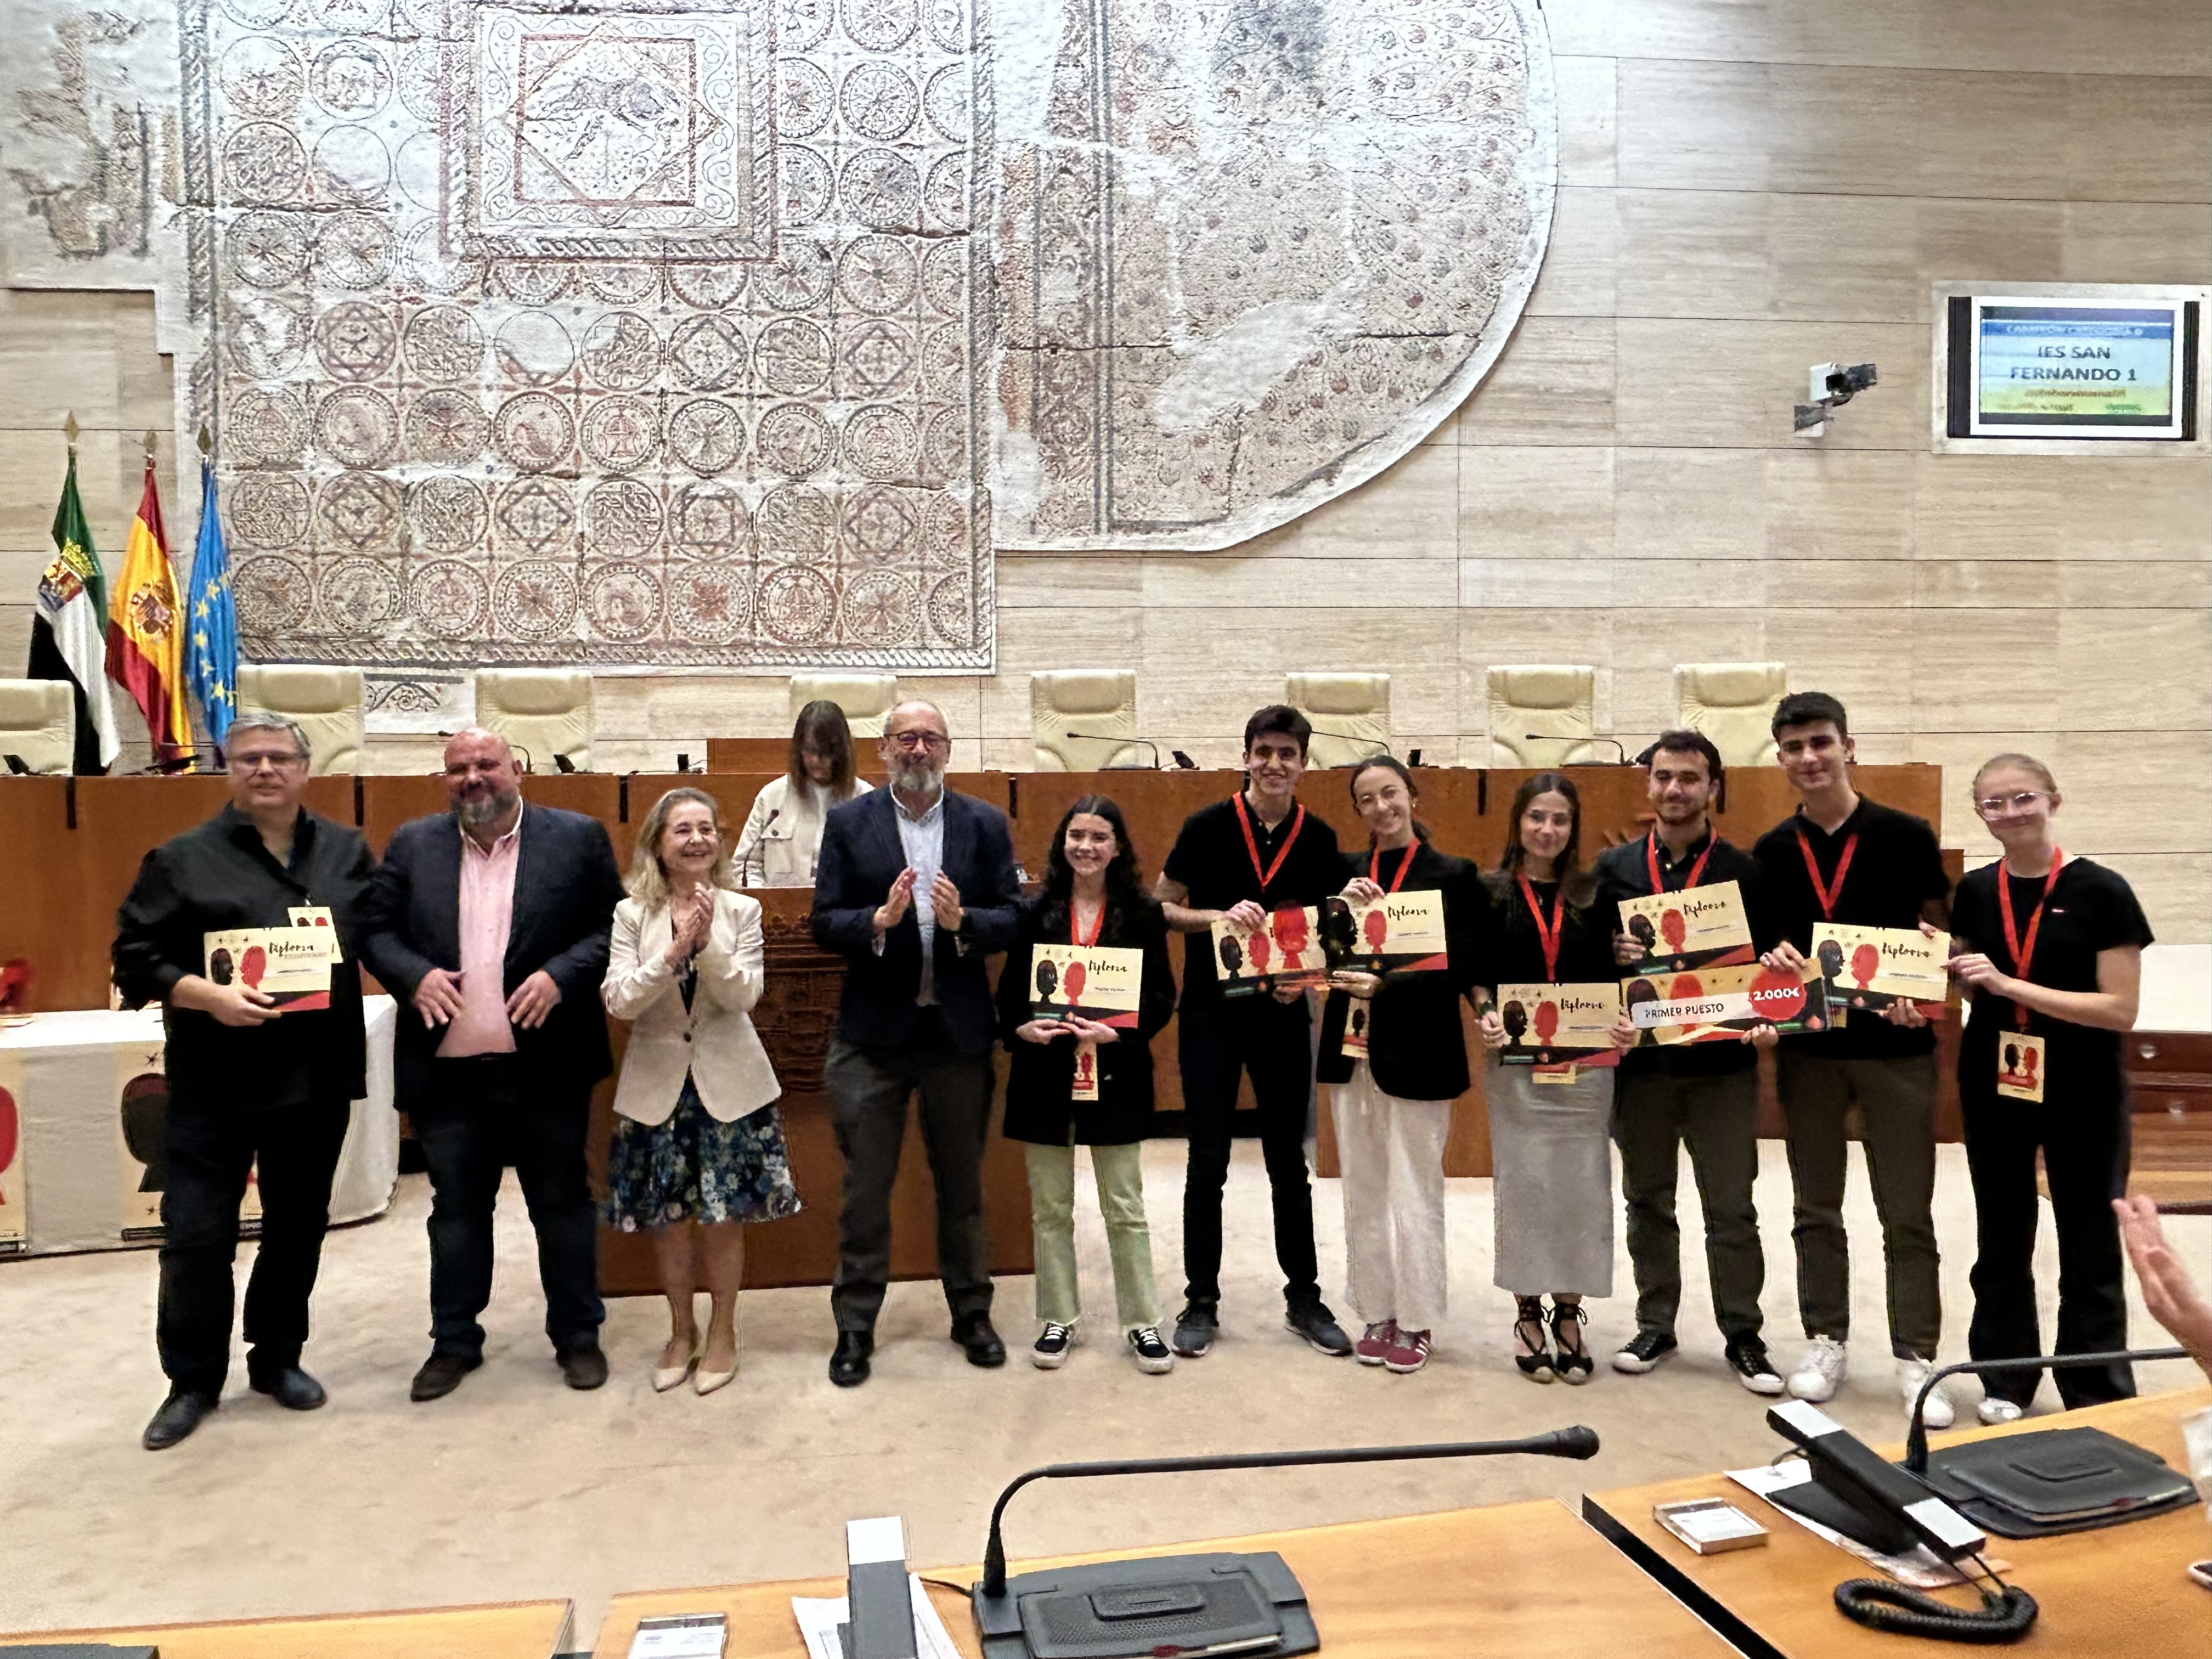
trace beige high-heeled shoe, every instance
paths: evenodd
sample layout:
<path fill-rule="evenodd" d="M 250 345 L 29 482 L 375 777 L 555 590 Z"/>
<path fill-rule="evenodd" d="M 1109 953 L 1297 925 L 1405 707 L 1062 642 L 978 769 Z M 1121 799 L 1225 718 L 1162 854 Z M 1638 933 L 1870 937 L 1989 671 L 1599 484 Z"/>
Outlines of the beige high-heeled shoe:
<path fill-rule="evenodd" d="M 701 1396 L 708 1395 L 728 1385 L 738 1376 L 735 1352 L 732 1368 L 725 1371 L 710 1371 L 702 1369 L 696 1370 L 693 1379 L 695 1392 Z"/>
<path fill-rule="evenodd" d="M 653 1372 L 652 1385 L 655 1393 L 665 1393 L 678 1388 L 693 1372 L 703 1352 L 704 1337 L 695 1334 L 693 1345 L 685 1364 L 679 1367 L 656 1366 Z"/>

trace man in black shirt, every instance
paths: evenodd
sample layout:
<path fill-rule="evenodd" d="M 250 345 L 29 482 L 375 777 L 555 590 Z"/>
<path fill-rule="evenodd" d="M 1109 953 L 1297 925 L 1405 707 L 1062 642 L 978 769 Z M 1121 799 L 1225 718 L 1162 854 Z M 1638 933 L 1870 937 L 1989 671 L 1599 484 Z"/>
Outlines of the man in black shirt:
<path fill-rule="evenodd" d="M 234 1293 L 233 1273 L 242 1196 L 258 1160 L 263 1227 L 243 1310 L 251 1386 L 295 1411 L 322 1406 L 325 1392 L 300 1365 L 334 1176 L 355 1099 L 366 1093 L 366 1039 L 353 929 L 374 863 L 361 832 L 308 813 L 301 805 L 310 771 L 307 738 L 291 720 L 248 713 L 230 725 L 226 748 L 233 800 L 213 819 L 149 852 L 120 911 L 112 955 L 112 977 L 126 1007 L 164 1004 L 169 1087 L 156 1342 L 172 1389 L 143 1436 L 149 1450 L 183 1440 L 218 1403 L 228 1365 Z M 343 957 L 331 966 L 328 1008 L 279 1011 L 269 994 L 235 978 L 220 985 L 203 974 L 205 933 L 292 926 L 292 907 L 327 908 Z"/>
<path fill-rule="evenodd" d="M 1793 1034 L 1781 1039 L 1778 1079 L 1794 1188 L 1799 1304 L 1808 1349 L 1788 1383 L 1796 1398 L 1826 1401 L 1845 1376 L 1850 1297 L 1848 1247 L 1842 1212 L 1847 1163 L 1846 1115 L 1858 1108 L 1869 1178 L 1883 1235 L 1890 1334 L 1899 1389 L 1909 1407 L 1932 1369 L 1941 1327 L 1939 1259 L 1932 1215 L 1934 1175 L 1935 1034 L 1914 1004 L 1900 1001 L 1875 1016 L 1859 1011 L 1826 1032 Z M 1842 704 L 1823 693 L 1785 696 L 1772 719 L 1781 765 L 1802 799 L 1797 811 L 1755 843 L 1765 910 L 1778 942 L 1765 960 L 1784 972 L 1804 970 L 1816 921 L 1903 929 L 1947 924 L 1949 886 L 1935 833 L 1926 821 L 1862 798 L 1850 781 L 1855 750 Z M 1949 1426 L 1954 1410 L 1940 1387 L 1928 1397 L 1926 1420 L 1932 1429 Z"/>
<path fill-rule="evenodd" d="M 1617 1371 L 1646 1373 L 1677 1347 L 1674 1327 L 1681 1291 L 1680 1231 L 1675 1208 L 1679 1148 L 1687 1145 L 1703 1211 L 1710 1284 L 1728 1364 L 1745 1387 L 1758 1395 L 1778 1395 L 1784 1390 L 1760 1335 L 1764 1261 L 1753 1193 L 1757 1170 L 1758 1057 L 1748 1040 L 1666 1047 L 1642 1046 L 1623 1054 L 1616 1085 L 1613 1133 L 1622 1157 L 1627 1242 L 1638 1285 L 1637 1334 L 1612 1357 Z M 1677 729 L 1662 734 L 1648 756 L 1648 794 L 1657 822 L 1650 835 L 1606 851 L 1595 863 L 1600 902 L 1613 910 L 1616 955 L 1623 967 L 1643 960 L 1646 947 L 1617 921 L 1621 900 L 1736 882 L 1755 943 L 1771 942 L 1760 928 L 1758 866 L 1749 854 L 1717 836 L 1709 814 L 1724 774 L 1718 749 L 1702 733 Z"/>
<path fill-rule="evenodd" d="M 1285 1279 L 1286 1325 L 1324 1354 L 1348 1355 L 1352 1345 L 1320 1297 L 1304 1139 L 1311 1091 L 1310 1013 L 1303 990 L 1227 999 L 1221 992 L 1209 929 L 1218 919 L 1255 928 L 1278 907 L 1316 905 L 1340 884 L 1334 831 L 1295 800 L 1312 729 L 1304 715 L 1284 705 L 1257 711 L 1246 724 L 1243 761 L 1249 782 L 1242 794 L 1190 815 L 1167 859 L 1155 890 L 1171 928 L 1186 935 L 1179 1024 L 1179 1059 L 1189 1146 L 1184 1207 L 1187 1304 L 1178 1319 L 1173 1346 L 1185 1358 L 1207 1353 L 1217 1333 L 1222 1234 L 1221 1206 L 1230 1159 L 1231 1121 L 1242 1073 L 1251 1076 L 1271 1188 L 1277 1256 Z"/>

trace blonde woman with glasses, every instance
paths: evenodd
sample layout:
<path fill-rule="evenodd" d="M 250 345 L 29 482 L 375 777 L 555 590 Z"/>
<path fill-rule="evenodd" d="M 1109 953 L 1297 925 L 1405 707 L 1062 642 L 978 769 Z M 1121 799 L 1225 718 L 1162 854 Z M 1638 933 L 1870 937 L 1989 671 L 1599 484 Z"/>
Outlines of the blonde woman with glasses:
<path fill-rule="evenodd" d="M 714 799 L 698 789 L 679 787 L 661 796 L 641 825 L 625 900 L 616 909 L 603 1000 L 611 1015 L 634 1023 L 614 1104 L 618 1121 L 609 1161 L 608 1223 L 622 1231 L 649 1231 L 672 1317 L 672 1333 L 653 1373 L 655 1391 L 671 1391 L 690 1376 L 700 1395 L 724 1388 L 737 1374 L 736 1298 L 743 1279 L 744 1224 L 783 1218 L 800 1208 L 775 1102 L 781 1088 L 749 1013 L 763 989 L 763 939 L 759 902 L 737 891 Z M 694 1290 L 702 1270 L 713 1299 L 705 1334 L 695 1323 Z"/>

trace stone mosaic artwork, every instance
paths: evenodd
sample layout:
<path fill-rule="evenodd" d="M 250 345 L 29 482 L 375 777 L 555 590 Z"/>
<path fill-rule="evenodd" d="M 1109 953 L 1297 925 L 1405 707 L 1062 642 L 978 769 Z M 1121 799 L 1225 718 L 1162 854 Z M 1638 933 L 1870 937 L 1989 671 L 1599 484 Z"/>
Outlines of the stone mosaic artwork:
<path fill-rule="evenodd" d="M 0 251 L 16 284 L 155 288 L 164 349 L 177 351 L 179 428 L 214 430 L 246 655 L 399 669 L 561 661 L 611 670 L 851 665 L 955 672 L 991 668 L 993 546 L 1218 547 L 1284 521 L 1387 466 L 1454 407 L 1494 358 L 1534 281 L 1549 221 L 1554 145 L 1548 59 L 1534 0 L 1206 0 L 1170 8 L 1093 0 L 786 0 L 746 6 L 696 0 L 206 0 L 98 11 L 0 0 L 27 52 L 0 70 Z"/>

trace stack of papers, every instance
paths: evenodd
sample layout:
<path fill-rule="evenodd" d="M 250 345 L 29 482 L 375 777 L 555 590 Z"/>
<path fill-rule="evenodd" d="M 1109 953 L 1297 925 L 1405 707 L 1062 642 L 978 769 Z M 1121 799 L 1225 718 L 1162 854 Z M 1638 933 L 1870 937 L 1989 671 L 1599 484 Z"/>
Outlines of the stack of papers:
<path fill-rule="evenodd" d="M 845 1659 L 838 1630 L 849 1618 L 848 1598 L 793 1598 L 792 1605 L 811 1659 Z M 921 1659 L 962 1659 L 919 1577 L 909 1574 L 917 1647 Z"/>

